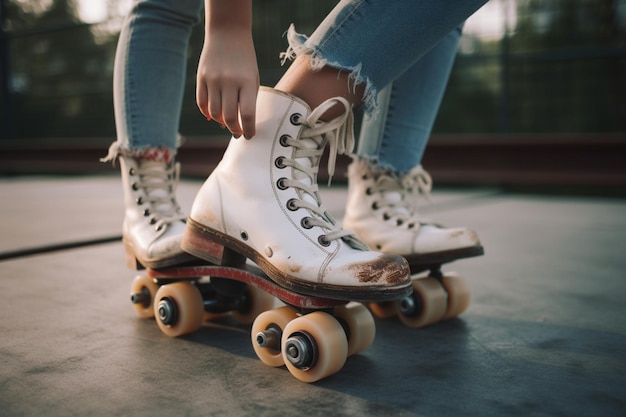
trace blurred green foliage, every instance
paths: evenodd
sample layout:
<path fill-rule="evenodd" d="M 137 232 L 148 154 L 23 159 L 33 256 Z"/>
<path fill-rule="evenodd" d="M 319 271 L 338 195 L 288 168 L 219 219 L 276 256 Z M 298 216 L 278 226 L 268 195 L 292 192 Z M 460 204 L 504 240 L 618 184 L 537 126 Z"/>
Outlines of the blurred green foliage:
<path fill-rule="evenodd" d="M 511 12 L 516 18 L 506 20 L 504 36 L 483 38 L 475 32 L 465 34 L 435 128 L 439 133 L 555 133 L 626 132 L 626 0 L 491 0 Z M 115 133 L 112 98 L 112 71 L 118 32 L 123 18 L 119 13 L 121 0 L 106 0 L 109 11 L 108 18 L 96 24 L 82 23 L 74 0 L 2 0 L 2 44 L 5 61 L 0 74 L 7 82 L 3 97 L 1 136 L 18 138 L 91 137 L 113 137 Z M 254 31 L 262 85 L 273 85 L 284 71 L 279 62 L 279 53 L 288 47 L 284 34 L 290 23 L 295 23 L 299 32 L 310 33 L 335 4 L 335 0 L 262 0 L 254 3 Z M 207 124 L 195 107 L 194 97 L 195 71 L 202 43 L 202 28 L 199 24 L 194 30 L 189 48 L 188 75 L 180 130 L 183 135 L 224 134 L 213 124 Z"/>

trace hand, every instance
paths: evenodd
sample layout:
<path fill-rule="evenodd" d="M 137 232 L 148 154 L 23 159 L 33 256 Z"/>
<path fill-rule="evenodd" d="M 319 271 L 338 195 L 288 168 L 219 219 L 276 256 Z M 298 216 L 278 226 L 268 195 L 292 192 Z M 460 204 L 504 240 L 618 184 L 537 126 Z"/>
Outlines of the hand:
<path fill-rule="evenodd" d="M 255 122 L 256 100 L 259 87 L 259 74 L 254 45 L 250 28 L 243 25 L 207 24 L 205 40 L 198 67 L 197 76 L 196 101 L 200 110 L 208 120 L 213 120 L 228 128 L 235 138 L 244 135 L 247 139 L 255 136 Z"/>

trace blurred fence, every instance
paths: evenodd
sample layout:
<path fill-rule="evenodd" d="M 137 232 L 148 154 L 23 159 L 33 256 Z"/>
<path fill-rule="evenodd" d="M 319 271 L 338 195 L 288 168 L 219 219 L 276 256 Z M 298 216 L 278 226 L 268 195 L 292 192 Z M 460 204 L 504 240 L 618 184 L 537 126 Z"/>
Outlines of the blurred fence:
<path fill-rule="evenodd" d="M 621 183 L 626 175 L 624 159 L 616 159 L 615 152 L 623 153 L 626 136 L 626 0 L 492 0 L 467 22 L 457 59 L 435 128 L 426 161 L 444 182 L 463 183 L 465 177 L 479 183 L 533 182 L 522 170 L 511 176 L 498 176 L 495 168 L 478 175 L 476 170 L 481 166 L 523 166 L 509 159 L 523 147 L 532 155 L 555 145 L 554 155 L 567 148 L 589 153 L 584 146 L 596 146 L 595 160 L 590 165 L 603 172 L 595 183 Z M 122 0 L 101 0 L 108 5 L 106 16 L 94 23 L 82 21 L 78 0 L 2 0 L 0 43 L 2 58 L 0 73 L 2 84 L 0 148 L 5 155 L 27 154 L 32 151 L 57 147 L 66 153 L 74 147 L 89 149 L 103 147 L 115 137 L 112 97 L 112 71 L 117 37 L 126 2 Z M 254 2 L 255 25 L 254 30 L 262 84 L 274 85 L 284 70 L 279 63 L 278 54 L 288 46 L 282 34 L 293 21 L 300 32 L 309 33 L 335 4 L 336 0 L 263 0 Z M 218 148 L 223 145 L 223 131 L 212 124 L 207 124 L 194 106 L 195 69 L 202 43 L 202 29 L 199 24 L 194 30 L 189 48 L 188 76 L 180 130 L 192 146 Z M 3 173 L 21 173 L 19 158 L 3 162 Z M 551 183 L 546 172 L 535 181 Z M 570 183 L 579 183 L 583 177 L 569 175 Z M 214 144 L 194 139 L 216 137 Z M 509 147 L 505 155 L 497 152 L 505 146 Z M 473 167 L 474 176 L 463 176 Z M 458 152 L 455 158 L 445 157 Z"/>

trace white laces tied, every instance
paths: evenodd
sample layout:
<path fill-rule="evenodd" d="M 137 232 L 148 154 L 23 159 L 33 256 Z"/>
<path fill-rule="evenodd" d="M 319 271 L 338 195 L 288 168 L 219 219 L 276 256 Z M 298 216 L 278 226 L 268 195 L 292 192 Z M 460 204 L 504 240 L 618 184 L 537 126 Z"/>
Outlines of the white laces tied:
<path fill-rule="evenodd" d="M 312 137 L 325 135 L 330 147 L 328 164 L 329 184 L 330 185 L 335 169 L 337 155 L 347 154 L 352 152 L 355 144 L 354 131 L 354 117 L 350 103 L 344 97 L 336 97 L 327 100 L 314 109 L 304 122 L 305 128 L 303 132 L 303 137 Z M 342 115 L 328 122 L 320 121 L 320 117 L 328 110 L 336 104 L 342 104 L 345 110 Z"/>
<path fill-rule="evenodd" d="M 173 163 L 142 161 L 134 170 L 133 175 L 135 175 L 140 179 L 132 186 L 145 191 L 147 201 L 144 200 L 143 203 L 148 203 L 151 208 L 148 209 L 151 217 L 151 222 L 158 231 L 167 225 L 180 221 L 186 221 L 186 216 L 181 211 L 176 199 L 176 192 L 180 177 L 180 163 Z M 128 156 L 129 151 L 124 148 L 118 141 L 112 143 L 106 156 L 100 159 L 101 162 L 111 162 L 114 166 L 116 159 L 120 156 Z M 176 143 L 181 143 L 179 138 Z"/>
<path fill-rule="evenodd" d="M 369 192 L 379 197 L 375 200 L 375 209 L 383 210 L 385 220 L 395 220 L 398 225 L 406 224 L 410 227 L 416 224 L 429 222 L 418 214 L 420 196 L 423 196 L 426 200 L 430 202 L 430 193 L 432 186 L 432 180 L 430 175 L 420 165 L 414 168 L 408 173 L 401 177 L 384 174 L 377 177 Z"/>
<path fill-rule="evenodd" d="M 325 230 L 325 234 L 319 237 L 326 243 L 343 238 L 348 239 L 353 247 L 367 248 L 364 244 L 357 240 L 355 235 L 351 232 L 340 228 L 334 219 L 322 204 L 316 179 L 319 164 L 326 142 L 330 145 L 328 168 L 330 179 L 334 173 L 337 154 L 351 153 L 354 147 L 353 116 L 350 103 L 345 98 L 337 97 L 327 100 L 314 109 L 305 120 L 301 121 L 303 128 L 300 139 L 286 139 L 287 144 L 296 148 L 293 160 L 286 159 L 281 162 L 285 165 L 292 167 L 298 171 L 295 175 L 295 179 L 283 179 L 280 186 L 297 188 L 303 191 L 301 198 L 288 203 L 293 209 L 304 208 L 313 215 L 303 220 L 305 228 L 319 227 Z M 344 106 L 345 112 L 340 116 L 328 122 L 320 120 L 321 116 L 329 109 L 338 103 Z"/>
<path fill-rule="evenodd" d="M 407 190 L 407 195 L 409 198 L 409 202 L 413 211 L 417 211 L 419 203 L 420 196 L 423 196 L 429 203 L 431 202 L 430 195 L 432 187 L 432 179 L 429 173 L 419 164 L 406 174 L 402 179 L 402 184 L 404 189 Z"/>
<path fill-rule="evenodd" d="M 172 223 L 185 220 L 186 216 L 181 211 L 180 207 L 175 199 L 176 191 L 180 176 L 180 163 L 170 164 L 145 162 L 135 170 L 140 180 L 137 185 L 144 189 L 151 209 L 151 213 L 155 221 L 154 225 L 157 230 Z"/>

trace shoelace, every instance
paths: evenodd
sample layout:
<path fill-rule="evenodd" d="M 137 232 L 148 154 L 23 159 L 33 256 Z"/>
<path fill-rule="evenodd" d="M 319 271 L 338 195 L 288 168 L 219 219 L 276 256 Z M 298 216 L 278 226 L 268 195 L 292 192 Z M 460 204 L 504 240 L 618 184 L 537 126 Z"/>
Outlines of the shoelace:
<path fill-rule="evenodd" d="M 151 224 L 154 225 L 156 230 L 160 231 L 163 227 L 178 221 L 185 221 L 186 217 L 182 212 L 175 198 L 177 185 L 178 185 L 180 176 L 180 164 L 144 161 L 141 167 L 133 169 L 133 175 L 137 175 L 141 181 L 135 183 L 133 186 L 139 188 L 143 188 L 147 196 L 151 211 L 146 212 L 146 216 L 151 216 Z M 115 142 L 108 148 L 108 153 L 105 157 L 100 159 L 101 162 L 111 162 L 114 164 L 118 156 L 124 155 L 126 151 L 122 147 L 119 142 Z M 181 138 L 177 141 L 180 145 Z"/>
<path fill-rule="evenodd" d="M 405 224 L 409 227 L 413 227 L 416 224 L 428 222 L 427 220 L 420 216 L 418 212 L 420 198 L 422 197 L 430 202 L 430 192 L 432 188 L 432 180 L 429 174 L 420 165 L 414 168 L 408 173 L 401 177 L 394 177 L 383 174 L 378 177 L 369 191 L 371 194 L 380 196 L 374 202 L 375 208 L 383 210 L 385 220 L 395 220 L 398 226 Z"/>
<path fill-rule="evenodd" d="M 316 179 L 319 167 L 319 162 L 327 141 L 330 147 L 328 166 L 329 178 L 333 177 L 337 154 L 351 153 L 354 147 L 353 118 L 351 107 L 348 101 L 340 97 L 335 97 L 327 100 L 314 109 L 306 119 L 299 122 L 304 126 L 299 141 L 291 138 L 284 139 L 286 145 L 296 148 L 293 159 L 285 159 L 281 161 L 284 165 L 293 167 L 297 172 L 294 179 L 282 178 L 277 186 L 287 188 L 292 187 L 303 191 L 301 199 L 292 199 L 286 204 L 291 211 L 302 207 L 314 215 L 303 219 L 302 226 L 306 228 L 319 227 L 324 229 L 325 233 L 318 238 L 320 244 L 327 246 L 334 240 L 350 237 L 354 246 L 365 246 L 357 242 L 353 233 L 340 228 L 322 204 Z M 345 107 L 345 112 L 340 116 L 328 122 L 321 121 L 320 117 L 331 107 L 338 103 Z"/>
<path fill-rule="evenodd" d="M 171 164 L 144 162 L 141 166 L 134 171 L 138 178 L 137 187 L 143 188 L 151 208 L 150 214 L 152 217 L 151 222 L 155 227 L 156 230 L 161 230 L 163 227 L 175 222 L 185 220 L 186 216 L 181 213 L 180 207 L 176 201 L 175 197 L 180 175 L 180 163 Z"/>
<path fill-rule="evenodd" d="M 419 203 L 420 196 L 423 196 L 430 203 L 430 194 L 432 187 L 432 179 L 429 173 L 420 165 L 413 169 L 402 178 L 402 183 L 403 187 L 407 192 L 411 206 L 415 212 L 417 211 Z"/>

